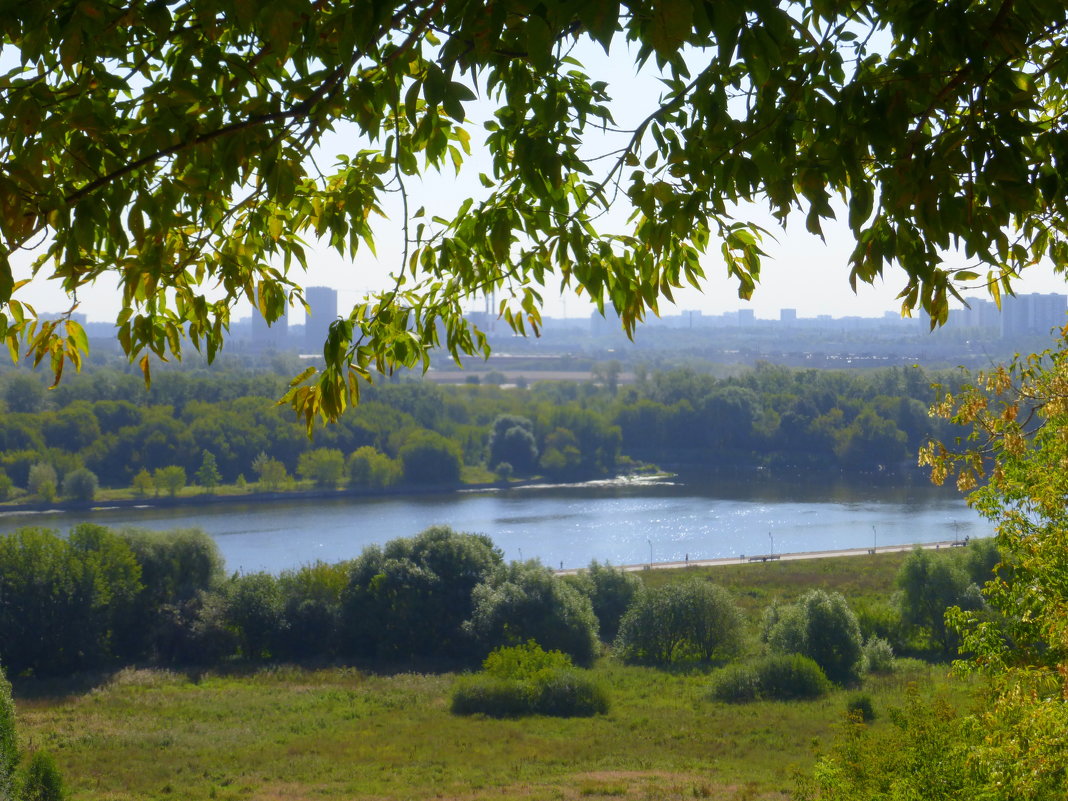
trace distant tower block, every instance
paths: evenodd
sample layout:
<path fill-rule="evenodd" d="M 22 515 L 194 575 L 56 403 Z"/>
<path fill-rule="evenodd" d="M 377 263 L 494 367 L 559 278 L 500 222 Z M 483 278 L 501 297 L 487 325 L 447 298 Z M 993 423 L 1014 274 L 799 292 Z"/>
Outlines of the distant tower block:
<path fill-rule="evenodd" d="M 329 326 L 338 318 L 338 295 L 337 290 L 327 287 L 308 287 L 305 291 L 305 299 L 311 310 L 310 314 L 307 318 L 305 328 L 305 348 L 310 353 L 320 353 L 328 334 Z"/>
<path fill-rule="evenodd" d="M 272 323 L 268 324 L 258 308 L 254 306 L 252 312 L 252 346 L 258 350 L 285 350 L 288 334 L 288 318 L 289 310 L 287 305 L 282 315 Z"/>
<path fill-rule="evenodd" d="M 483 310 L 476 310 L 472 309 L 465 314 L 465 318 L 468 323 L 478 328 L 482 333 L 487 334 L 493 333 L 496 329 L 498 314 L 496 308 L 496 299 L 495 290 L 491 290 L 483 297 L 484 305 Z"/>

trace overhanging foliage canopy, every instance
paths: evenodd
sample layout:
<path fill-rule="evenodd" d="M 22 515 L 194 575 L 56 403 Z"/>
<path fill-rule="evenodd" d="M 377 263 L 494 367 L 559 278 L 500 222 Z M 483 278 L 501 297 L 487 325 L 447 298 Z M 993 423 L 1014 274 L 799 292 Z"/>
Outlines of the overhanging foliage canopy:
<path fill-rule="evenodd" d="M 288 398 L 308 419 L 340 413 L 372 370 L 419 363 L 437 343 L 457 353 L 482 351 L 486 343 L 461 318 L 461 303 L 491 289 L 501 290 L 503 316 L 517 331 L 537 327 L 541 289 L 563 284 L 617 309 L 628 329 L 683 283 L 700 284 L 705 250 L 718 247 L 745 298 L 760 275 L 759 228 L 735 213 L 739 202 L 765 203 L 781 220 L 797 212 L 817 234 L 840 198 L 857 244 L 848 266 L 850 282 L 873 281 L 889 268 L 903 276 L 903 307 L 921 306 L 943 321 L 956 283 L 986 281 L 996 297 L 1021 268 L 1047 257 L 1061 270 L 1066 264 L 1066 9 L 1062 0 L 437 0 L 0 0 L 4 73 L 0 80 L 0 336 L 60 368 L 86 348 L 80 327 L 41 322 L 19 297 L 9 261 L 16 250 L 38 244 L 33 280 L 55 275 L 75 302 L 78 289 L 104 274 L 117 275 L 125 300 L 117 334 L 131 358 L 179 353 L 183 336 L 213 357 L 235 301 L 246 296 L 271 320 L 301 298 L 298 275 L 309 243 L 320 239 L 347 257 L 373 242 L 371 221 L 388 193 L 426 169 L 462 169 L 474 132 L 465 129 L 465 105 L 479 93 L 494 110 L 484 142 L 491 162 L 480 197 L 460 202 L 452 215 L 422 222 L 404 202 L 405 257 L 394 288 L 367 299 L 332 327 L 319 376 L 303 375 Z M 591 161 L 589 144 L 613 126 L 611 87 L 592 79 L 572 54 L 583 39 L 645 66 L 663 78 L 661 101 L 608 158 Z M 337 165 L 315 160 L 326 135 L 343 123 L 356 126 L 359 140 Z M 616 198 L 634 210 L 626 229 L 599 236 L 597 219 Z M 958 246 L 978 268 L 954 272 L 942 258 Z"/>

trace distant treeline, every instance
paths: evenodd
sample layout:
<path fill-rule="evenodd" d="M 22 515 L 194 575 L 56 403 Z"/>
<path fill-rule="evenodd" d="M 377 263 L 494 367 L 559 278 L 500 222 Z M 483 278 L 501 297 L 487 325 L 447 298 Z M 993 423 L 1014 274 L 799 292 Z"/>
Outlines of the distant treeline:
<path fill-rule="evenodd" d="M 285 391 L 281 376 L 233 371 L 160 373 L 147 391 L 140 377 L 102 369 L 69 380 L 47 392 L 40 376 L 17 370 L 0 379 L 0 496 L 23 493 L 49 500 L 59 493 L 85 500 L 97 487 L 133 487 L 140 493 L 174 492 L 186 482 L 205 485 L 258 482 L 265 489 L 281 489 L 296 475 L 321 487 L 459 483 L 463 468 L 479 468 L 503 478 L 540 475 L 559 480 L 578 480 L 610 474 L 637 461 L 714 466 L 756 465 L 870 471 L 899 469 L 914 462 L 916 450 L 928 436 L 947 437 L 955 434 L 927 416 L 934 381 L 957 382 L 959 374 L 929 375 L 922 370 L 894 368 L 865 372 L 798 370 L 762 365 L 736 378 L 720 379 L 683 369 L 644 375 L 635 386 L 617 387 L 609 374 L 597 383 L 538 382 L 526 389 L 485 386 L 443 387 L 420 381 L 388 382 L 368 388 L 360 405 L 310 438 L 289 409 L 271 403 Z"/>
<path fill-rule="evenodd" d="M 468 666 L 478 664 L 492 649 L 535 641 L 542 649 L 563 651 L 578 665 L 588 665 L 608 647 L 622 661 L 646 664 L 720 663 L 763 652 L 801 655 L 814 661 L 832 682 L 849 683 L 867 669 L 887 669 L 896 650 L 944 658 L 954 653 L 959 641 L 943 620 L 947 606 L 984 610 L 977 585 L 990 578 L 999 555 L 989 539 L 952 553 L 913 552 L 900 570 L 898 598 L 853 609 L 841 595 L 812 590 L 792 604 L 768 606 L 756 633 L 727 591 L 707 580 L 689 579 L 647 590 L 637 576 L 596 562 L 576 576 L 559 577 L 537 561 L 507 563 L 488 537 L 435 526 L 418 535 L 366 548 L 355 560 L 331 565 L 318 563 L 281 573 L 227 574 L 214 541 L 201 531 L 118 531 L 82 523 L 66 539 L 49 530 L 29 528 L 0 537 L 0 663 L 10 676 L 53 675 L 133 664 L 220 666 L 230 662 L 336 660 L 387 667 Z"/>

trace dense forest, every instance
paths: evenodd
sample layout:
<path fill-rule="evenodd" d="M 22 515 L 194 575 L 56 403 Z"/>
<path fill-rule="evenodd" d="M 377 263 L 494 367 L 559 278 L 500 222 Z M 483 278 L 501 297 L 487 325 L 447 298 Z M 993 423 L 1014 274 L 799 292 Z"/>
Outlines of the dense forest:
<path fill-rule="evenodd" d="M 48 391 L 38 375 L 11 370 L 0 381 L 0 395 L 5 413 L 0 421 L 0 495 L 31 500 L 90 500 L 96 487 L 133 487 L 138 494 L 174 492 L 187 482 L 211 489 L 220 484 L 251 485 L 271 491 L 291 487 L 297 476 L 307 485 L 372 489 L 395 485 L 456 484 L 465 477 L 489 480 L 542 476 L 556 480 L 579 480 L 616 473 L 638 464 L 773 467 L 881 472 L 914 469 L 914 453 L 931 437 L 946 439 L 955 433 L 948 422 L 929 419 L 927 409 L 935 397 L 934 383 L 958 384 L 960 373 L 930 374 L 919 368 L 854 371 L 797 370 L 762 364 L 737 376 L 722 379 L 682 368 L 640 375 L 636 384 L 619 386 L 610 370 L 596 382 L 536 382 L 528 387 L 441 386 L 418 380 L 385 381 L 367 390 L 361 405 L 309 436 L 290 410 L 269 403 L 284 393 L 285 379 L 269 372 L 172 370 L 159 372 L 147 389 L 140 376 L 109 369 L 94 369 Z"/>

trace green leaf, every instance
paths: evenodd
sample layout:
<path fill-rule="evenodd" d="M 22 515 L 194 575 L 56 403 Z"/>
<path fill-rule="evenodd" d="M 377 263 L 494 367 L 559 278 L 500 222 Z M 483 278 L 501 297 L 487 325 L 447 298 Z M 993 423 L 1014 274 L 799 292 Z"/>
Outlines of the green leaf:
<path fill-rule="evenodd" d="M 552 70 L 553 60 L 553 50 L 555 43 L 552 33 L 545 19 L 533 13 L 529 18 L 524 29 L 524 34 L 527 57 L 533 66 L 540 70 L 547 71 Z"/>

